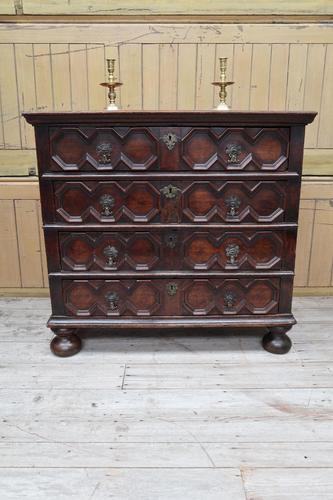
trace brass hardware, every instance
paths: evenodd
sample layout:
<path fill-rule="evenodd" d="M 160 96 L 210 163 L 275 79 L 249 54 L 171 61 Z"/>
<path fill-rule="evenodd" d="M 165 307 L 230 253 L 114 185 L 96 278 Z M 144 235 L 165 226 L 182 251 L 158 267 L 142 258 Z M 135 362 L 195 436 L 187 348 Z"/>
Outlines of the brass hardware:
<path fill-rule="evenodd" d="M 112 147 L 110 143 L 101 143 L 96 147 L 96 151 L 98 156 L 98 162 L 102 164 L 106 164 L 111 162 L 111 157 Z"/>
<path fill-rule="evenodd" d="M 165 236 L 165 240 L 166 246 L 168 246 L 170 248 L 175 248 L 178 238 L 176 233 L 174 232 L 170 232 Z"/>
<path fill-rule="evenodd" d="M 108 246 L 104 248 L 103 252 L 104 256 L 108 259 L 106 263 L 110 266 L 114 266 L 116 263 L 118 255 L 118 250 L 113 246 Z"/>
<path fill-rule="evenodd" d="M 115 63 L 115 59 L 106 59 L 107 62 L 108 80 L 107 82 L 100 83 L 101 86 L 109 88 L 108 89 L 108 95 L 109 103 L 107 107 L 108 112 L 109 111 L 113 111 L 118 109 L 117 105 L 115 103 L 116 98 L 116 94 L 115 89 L 123 84 L 121 83 L 116 81 L 114 74 Z"/>
<path fill-rule="evenodd" d="M 237 298 L 235 294 L 231 291 L 227 291 L 224 295 L 224 303 L 227 308 L 232 308 L 235 304 Z"/>
<path fill-rule="evenodd" d="M 178 140 L 177 136 L 173 133 L 169 132 L 162 137 L 163 142 L 165 143 L 167 147 L 170 151 L 173 150 Z"/>
<path fill-rule="evenodd" d="M 115 204 L 115 200 L 113 196 L 109 194 L 105 194 L 100 197 L 99 202 L 102 207 L 101 215 L 107 216 L 111 216 L 112 214 L 112 208 L 113 208 Z"/>
<path fill-rule="evenodd" d="M 241 202 L 239 198 L 233 195 L 232 195 L 227 198 L 226 197 L 225 203 L 228 208 L 227 215 L 234 216 L 238 215 L 237 214 L 237 211 L 239 208 L 241 204 Z"/>
<path fill-rule="evenodd" d="M 165 197 L 170 199 L 175 198 L 178 194 L 180 190 L 179 188 L 170 184 L 169 185 L 162 188 L 161 191 L 161 192 Z"/>
<path fill-rule="evenodd" d="M 228 144 L 226 148 L 226 152 L 228 155 L 228 163 L 238 163 L 239 161 L 239 156 L 241 152 L 241 146 L 237 144 Z"/>
<path fill-rule="evenodd" d="M 229 263 L 231 264 L 235 264 L 235 262 L 239 254 L 239 246 L 235 244 L 231 244 L 226 247 L 225 252 L 226 256 L 229 258 Z"/>
<path fill-rule="evenodd" d="M 212 82 L 213 85 L 218 86 L 220 87 L 219 96 L 220 102 L 216 109 L 222 111 L 228 111 L 229 109 L 228 105 L 226 104 L 226 100 L 227 94 L 226 87 L 235 83 L 231 81 L 227 81 L 226 73 L 227 63 L 227 59 L 229 59 L 225 57 L 221 57 L 220 59 L 219 57 L 220 65 L 220 81 L 218 81 Z"/>
<path fill-rule="evenodd" d="M 168 295 L 173 296 L 177 293 L 178 289 L 178 285 L 176 283 L 172 282 L 171 282 L 166 285 L 166 288 Z"/>
<path fill-rule="evenodd" d="M 109 303 L 109 307 L 111 310 L 115 310 L 118 309 L 119 296 L 118 295 L 116 292 L 110 292 L 106 294 L 105 297 Z"/>

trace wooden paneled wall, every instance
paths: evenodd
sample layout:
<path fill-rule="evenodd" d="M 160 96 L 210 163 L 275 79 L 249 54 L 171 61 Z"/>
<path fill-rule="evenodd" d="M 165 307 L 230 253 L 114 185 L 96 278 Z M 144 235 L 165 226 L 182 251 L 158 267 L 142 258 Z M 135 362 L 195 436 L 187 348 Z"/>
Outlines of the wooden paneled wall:
<path fill-rule="evenodd" d="M 43 237 L 41 227 L 38 182 L 10 181 L 0 183 L 0 239 L 1 243 L 0 262 L 0 293 L 25 294 L 39 295 L 48 293 L 47 271 Z M 297 252 L 295 288 L 296 293 L 304 293 L 333 294 L 333 184 L 328 180 L 322 179 L 303 182 L 299 232 Z"/>
<path fill-rule="evenodd" d="M 210 83 L 218 77 L 217 58 L 222 55 L 229 57 L 228 76 L 236 82 L 229 92 L 228 100 L 234 110 L 319 110 L 319 116 L 306 130 L 306 147 L 315 163 L 317 153 L 325 158 L 326 170 L 320 173 L 333 174 L 332 148 L 333 144 L 333 24 L 198 24 L 34 24 L 0 24 L 0 66 L 7 69 L 0 72 L 0 162 L 7 176 L 15 168 L 16 152 L 20 150 L 20 164 L 27 168 L 34 161 L 29 151 L 34 148 L 33 130 L 20 115 L 23 110 L 89 110 L 104 109 L 106 101 L 105 90 L 97 84 L 105 79 L 105 58 L 112 56 L 117 59 L 117 73 L 124 84 L 119 93 L 119 102 L 124 109 L 210 109 L 217 104 L 217 91 Z"/>

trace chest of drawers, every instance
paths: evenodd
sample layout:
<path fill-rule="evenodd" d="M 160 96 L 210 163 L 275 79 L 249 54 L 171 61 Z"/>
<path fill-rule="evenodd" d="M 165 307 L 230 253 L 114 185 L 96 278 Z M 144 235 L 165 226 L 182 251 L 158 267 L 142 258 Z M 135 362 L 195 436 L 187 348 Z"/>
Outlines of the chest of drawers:
<path fill-rule="evenodd" d="M 49 274 L 52 314 L 47 325 L 56 333 L 51 343 L 52 352 L 60 356 L 70 356 L 81 349 L 80 328 L 107 328 L 111 333 L 121 328 L 147 329 L 204 327 L 209 328 L 237 327 L 267 327 L 262 346 L 270 352 L 286 353 L 292 344 L 286 333 L 295 322 L 291 309 L 294 264 L 305 125 L 314 119 L 316 113 L 196 112 L 140 112 L 121 111 L 91 113 L 26 113 L 24 118 L 35 126 L 42 209 Z"/>

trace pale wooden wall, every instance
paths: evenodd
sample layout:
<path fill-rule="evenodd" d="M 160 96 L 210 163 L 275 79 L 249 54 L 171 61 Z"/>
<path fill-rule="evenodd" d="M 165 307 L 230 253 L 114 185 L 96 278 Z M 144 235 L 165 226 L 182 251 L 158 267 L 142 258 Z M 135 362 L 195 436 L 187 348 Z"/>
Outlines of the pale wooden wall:
<path fill-rule="evenodd" d="M 105 105 L 105 91 L 97 84 L 105 79 L 105 58 L 110 55 L 117 58 L 117 71 L 124 84 L 119 94 L 119 102 L 124 109 L 210 109 L 217 104 L 217 91 L 210 83 L 218 77 L 217 57 L 224 55 L 229 57 L 228 76 L 236 82 L 230 90 L 228 100 L 234 110 L 319 110 L 319 116 L 306 130 L 306 160 L 311 173 L 333 174 L 332 148 L 333 144 L 333 24 L 242 24 L 118 24 L 53 24 L 20 23 L 16 24 L 0 24 L 0 66 L 7 69 L 0 72 L 1 113 L 0 128 L 0 163 L 3 175 L 18 174 L 35 165 L 35 159 L 30 150 L 34 149 L 33 131 L 20 115 L 23 110 L 90 110 L 103 109 Z"/>

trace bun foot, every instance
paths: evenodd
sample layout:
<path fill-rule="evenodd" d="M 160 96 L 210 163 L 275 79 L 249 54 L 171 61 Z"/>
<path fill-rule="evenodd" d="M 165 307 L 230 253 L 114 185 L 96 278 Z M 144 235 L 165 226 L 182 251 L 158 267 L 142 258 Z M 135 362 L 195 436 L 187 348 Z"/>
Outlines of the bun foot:
<path fill-rule="evenodd" d="M 50 344 L 50 348 L 53 353 L 54 354 L 60 357 L 68 357 L 72 356 L 76 354 L 81 350 L 82 344 L 81 339 L 73 332 L 76 330 L 66 329 L 59 329 L 54 332 L 56 336 L 52 340 Z"/>
<path fill-rule="evenodd" d="M 272 327 L 268 333 L 263 337 L 262 341 L 262 345 L 265 350 L 271 353 L 276 354 L 286 354 L 291 349 L 292 343 L 290 339 L 286 333 L 291 327 Z"/>

